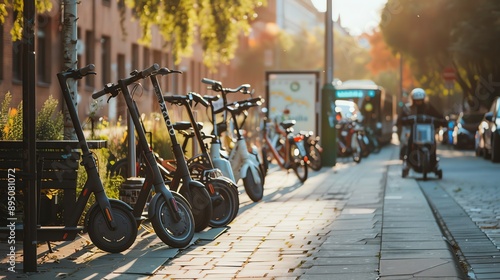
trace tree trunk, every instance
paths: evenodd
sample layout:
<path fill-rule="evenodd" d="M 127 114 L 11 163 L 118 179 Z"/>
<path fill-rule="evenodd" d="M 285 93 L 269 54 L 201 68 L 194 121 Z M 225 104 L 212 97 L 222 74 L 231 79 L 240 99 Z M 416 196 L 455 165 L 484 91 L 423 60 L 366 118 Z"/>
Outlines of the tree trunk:
<path fill-rule="evenodd" d="M 63 28 L 62 32 L 63 44 L 63 64 L 64 69 L 69 69 L 67 68 L 75 69 L 77 65 L 77 52 L 76 48 L 77 40 L 77 4 L 76 0 L 63 0 L 62 2 L 63 8 Z M 63 111 L 64 117 L 64 139 L 71 140 L 76 140 L 76 136 L 72 122 L 68 111 L 65 104 Z M 77 89 L 77 82 L 72 79 L 68 79 L 68 85 L 74 105 L 77 106 L 77 98 L 78 94 Z"/>

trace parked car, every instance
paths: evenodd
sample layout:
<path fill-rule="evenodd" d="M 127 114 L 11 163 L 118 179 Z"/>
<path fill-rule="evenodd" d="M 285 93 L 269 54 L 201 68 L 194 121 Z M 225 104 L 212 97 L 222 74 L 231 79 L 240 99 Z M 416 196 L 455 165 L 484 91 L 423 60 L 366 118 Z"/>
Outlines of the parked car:
<path fill-rule="evenodd" d="M 466 113 L 462 112 L 454 123 L 452 137 L 453 137 L 452 142 L 455 148 L 460 149 L 475 149 L 475 134 L 481 121 L 483 120 L 484 114 L 480 113 Z"/>
<path fill-rule="evenodd" d="M 453 143 L 453 129 L 455 126 L 457 118 L 457 114 L 451 114 L 445 117 L 447 121 L 447 126 L 440 127 L 438 133 L 438 140 L 443 144 L 448 145 L 452 145 Z"/>
<path fill-rule="evenodd" d="M 478 126 L 478 131 L 475 140 L 476 153 L 478 156 L 482 156 L 486 159 L 490 159 L 494 162 L 500 162 L 500 97 L 497 97 L 492 104 L 490 110 L 486 113 L 485 113 L 482 121 Z"/>
<path fill-rule="evenodd" d="M 338 121 L 340 117 L 340 119 L 348 119 L 352 121 L 357 121 L 361 123 L 363 120 L 363 115 L 362 115 L 358 106 L 355 102 L 346 100 L 335 100 L 335 103 Z"/>

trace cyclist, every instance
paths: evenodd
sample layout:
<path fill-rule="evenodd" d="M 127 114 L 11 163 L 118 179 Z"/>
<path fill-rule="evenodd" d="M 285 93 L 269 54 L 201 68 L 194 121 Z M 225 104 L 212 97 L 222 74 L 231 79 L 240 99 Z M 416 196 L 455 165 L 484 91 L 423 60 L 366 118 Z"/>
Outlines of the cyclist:
<path fill-rule="evenodd" d="M 403 127 L 402 122 L 402 118 L 413 115 L 422 114 L 428 115 L 436 118 L 444 120 L 443 115 L 434 108 L 430 103 L 426 102 L 426 93 L 424 89 L 420 88 L 414 88 L 411 93 L 411 102 L 410 106 L 404 106 L 398 117 L 396 124 L 400 132 L 400 159 L 403 159 L 405 154 L 406 156 L 409 152 L 407 148 L 411 143 L 411 139 L 408 139 L 409 133 L 411 127 L 407 126 Z M 434 152 L 431 161 L 435 162 L 435 154 Z"/>

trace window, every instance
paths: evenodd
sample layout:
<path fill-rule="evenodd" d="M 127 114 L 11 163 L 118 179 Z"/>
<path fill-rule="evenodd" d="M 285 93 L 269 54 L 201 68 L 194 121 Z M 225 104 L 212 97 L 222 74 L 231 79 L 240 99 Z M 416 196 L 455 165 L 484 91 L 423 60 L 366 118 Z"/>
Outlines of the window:
<path fill-rule="evenodd" d="M 151 66 L 150 59 L 150 52 L 149 48 L 144 47 L 143 52 L 143 65 L 142 69 L 137 69 L 140 70 L 140 71 L 148 68 Z M 148 82 L 143 82 L 143 87 L 147 90 L 149 90 L 150 89 L 149 84 Z"/>
<path fill-rule="evenodd" d="M 51 71 L 50 43 L 50 18 L 46 16 L 38 16 L 37 41 L 37 74 L 37 78 L 38 82 L 46 84 L 50 83 Z"/>
<path fill-rule="evenodd" d="M 81 32 L 80 27 L 77 27 L 77 43 L 76 47 L 77 55 L 77 63 L 76 67 L 79 68 L 83 67 L 82 57 L 81 53 L 82 41 L 80 33 Z M 82 84 L 82 83 L 81 79 L 77 79 L 77 84 L 79 88 Z"/>
<path fill-rule="evenodd" d="M 139 45 L 135 44 L 132 44 L 132 48 L 131 52 L 132 58 L 132 69 L 130 70 L 139 70 Z"/>
<path fill-rule="evenodd" d="M 81 32 L 80 27 L 77 27 L 77 68 L 79 68 L 83 67 L 82 64 L 82 55 L 81 50 L 82 44 L 81 39 L 82 41 L 81 34 L 80 36 Z"/>
<path fill-rule="evenodd" d="M 4 59 L 3 61 L 4 53 L 3 55 L 4 47 L 4 33 L 3 35 L 4 30 L 3 25 L 0 25 L 0 43 L 1 41 L 0 48 L 0 81 L 4 80 L 3 79 L 3 71 Z"/>
<path fill-rule="evenodd" d="M 126 70 L 126 59 L 124 54 L 118 54 L 117 59 L 117 71 L 118 79 L 121 79 L 127 77 Z M 123 118 L 127 116 L 127 109 L 124 98 L 117 98 L 117 114 Z"/>
<path fill-rule="evenodd" d="M 0 81 L 4 80 L 3 79 L 3 64 L 4 66 L 3 59 L 3 25 L 2 23 L 0 26 L 0 43 L 1 41 L 0 48 Z"/>
<path fill-rule="evenodd" d="M 110 82 L 111 82 L 111 44 L 110 37 L 104 35 L 101 39 L 101 53 L 102 75 L 102 84 L 104 85 Z"/>
<path fill-rule="evenodd" d="M 21 39 L 17 41 L 13 42 L 12 55 L 12 64 L 13 78 L 14 82 L 22 82 L 22 62 L 23 64 L 22 57 L 22 44 Z M 17 16 L 17 13 L 15 13 L 12 17 L 14 22 Z"/>
<path fill-rule="evenodd" d="M 94 59 L 95 53 L 94 47 L 95 45 L 94 35 L 93 31 L 86 31 L 85 36 L 85 63 L 88 64 L 95 64 L 95 57 Z M 85 79 L 85 85 L 89 87 L 93 88 L 95 83 L 95 76 L 93 75 L 87 75 Z"/>
<path fill-rule="evenodd" d="M 153 51 L 153 63 L 157 63 L 160 67 L 164 67 L 162 63 L 162 56 L 161 51 L 157 50 Z"/>

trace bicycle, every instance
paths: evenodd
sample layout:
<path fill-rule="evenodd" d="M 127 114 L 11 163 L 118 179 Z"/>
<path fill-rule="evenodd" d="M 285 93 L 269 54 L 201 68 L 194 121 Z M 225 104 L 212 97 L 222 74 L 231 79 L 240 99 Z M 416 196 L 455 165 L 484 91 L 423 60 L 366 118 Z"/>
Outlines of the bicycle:
<path fill-rule="evenodd" d="M 147 168 L 144 182 L 133 209 L 134 217 L 139 221 L 143 221 L 143 211 L 149 200 L 148 213 L 148 217 L 157 236 L 166 244 L 176 248 L 182 248 L 188 245 L 191 241 L 194 235 L 195 229 L 195 219 L 192 212 L 190 203 L 180 194 L 167 188 L 153 153 L 148 144 L 144 129 L 141 123 L 138 110 L 136 104 L 128 90 L 128 86 L 141 80 L 151 76 L 155 71 L 159 70 L 159 65 L 155 64 L 150 67 L 142 71 L 134 70 L 128 78 L 120 79 L 117 84 L 109 83 L 102 90 L 92 94 L 94 100 L 109 93 L 108 101 L 121 93 L 125 101 L 136 131 L 139 143 Z M 192 183 L 196 189 L 201 189 L 205 190 L 201 183 L 196 184 Z M 166 123 L 171 123 L 167 113 L 163 115 Z M 150 199 L 151 191 L 154 190 L 154 196 Z M 159 101 L 163 101 L 161 96 L 157 97 Z"/>
<path fill-rule="evenodd" d="M 71 234 L 77 227 L 78 222 L 92 193 L 97 201 L 89 209 L 84 219 L 84 230 L 87 231 L 90 238 L 94 245 L 100 249 L 112 253 L 116 253 L 121 252 L 129 248 L 135 241 L 138 232 L 136 220 L 132 213 L 132 208 L 124 202 L 114 199 L 110 199 L 106 196 L 102 182 L 99 176 L 95 160 L 89 148 L 82 129 L 78 116 L 67 82 L 69 78 L 77 80 L 82 78 L 90 74 L 95 74 L 93 64 L 90 64 L 85 67 L 78 69 L 70 69 L 58 73 L 57 76 L 74 128 L 82 153 L 82 159 L 81 163 L 85 168 L 87 175 L 87 179 L 73 209 L 69 223 L 63 229 L 53 231 L 72 237 L 75 235 Z"/>
<path fill-rule="evenodd" d="M 322 154 L 323 149 L 320 144 L 320 137 L 314 135 L 312 131 L 301 131 L 298 133 L 304 137 L 304 145 L 307 157 L 307 163 L 308 167 L 315 171 L 319 171 L 322 167 L 321 152 Z M 272 144 L 280 154 L 284 158 L 284 144 L 287 133 L 286 131 L 282 129 L 276 119 L 273 122 L 274 132 L 272 136 L 270 136 L 271 142 Z"/>
<path fill-rule="evenodd" d="M 228 177 L 237 183 L 242 178 L 245 191 L 252 201 L 257 202 L 263 198 L 264 184 L 264 175 L 261 170 L 261 166 L 257 155 L 249 153 L 246 141 L 240 131 L 240 126 L 236 121 L 236 116 L 245 110 L 240 107 L 235 107 L 236 103 L 232 104 L 228 104 L 227 99 L 227 94 L 239 92 L 246 94 L 250 93 L 249 89 L 250 85 L 244 84 L 235 89 L 223 87 L 221 82 L 205 78 L 203 78 L 202 82 L 209 85 L 208 89 L 221 93 L 222 106 L 219 109 L 215 103 L 215 98 L 205 97 L 210 104 L 212 113 L 212 122 L 214 126 L 214 136 L 220 138 L 221 133 L 227 129 L 227 116 L 226 112 L 230 113 L 233 119 L 237 138 L 235 144 L 227 158 L 230 163 L 231 171 L 233 172 L 228 172 L 228 166 L 219 160 L 221 157 L 221 145 L 220 141 L 213 141 L 210 150 L 210 154 L 215 166 L 221 169 L 224 175 Z M 215 115 L 220 113 L 224 114 L 222 123 L 217 123 Z M 256 98 L 251 106 L 258 106 Z M 248 106 L 252 101 L 242 101 L 246 102 Z M 258 98 L 258 102 L 262 102 L 262 98 Z"/>
<path fill-rule="evenodd" d="M 263 118 L 261 128 L 262 137 L 263 143 L 261 152 L 264 163 L 264 167 L 267 173 L 270 163 L 274 159 L 281 168 L 288 171 L 292 169 L 301 183 L 305 182 L 308 176 L 307 154 L 304 142 L 304 136 L 300 134 L 294 135 L 292 127 L 296 124 L 295 120 L 286 120 L 279 123 L 281 127 L 286 133 L 286 137 L 283 142 L 283 146 L 281 152 L 274 146 L 269 134 L 270 127 L 267 118 Z"/>
<path fill-rule="evenodd" d="M 322 167 L 322 161 L 321 156 L 323 149 L 320 144 L 320 140 L 319 136 L 315 136 L 312 131 L 300 131 L 299 133 L 303 136 L 305 140 L 304 145 L 305 143 L 305 148 L 308 161 L 307 160 L 308 167 L 315 171 L 319 171 Z"/>
<path fill-rule="evenodd" d="M 336 124 L 337 134 L 337 150 L 339 157 L 346 157 L 351 156 L 354 162 L 360 163 L 362 158 L 362 150 L 361 146 L 362 136 L 359 132 L 361 131 L 356 127 L 353 121 L 347 120 L 341 120 Z"/>

